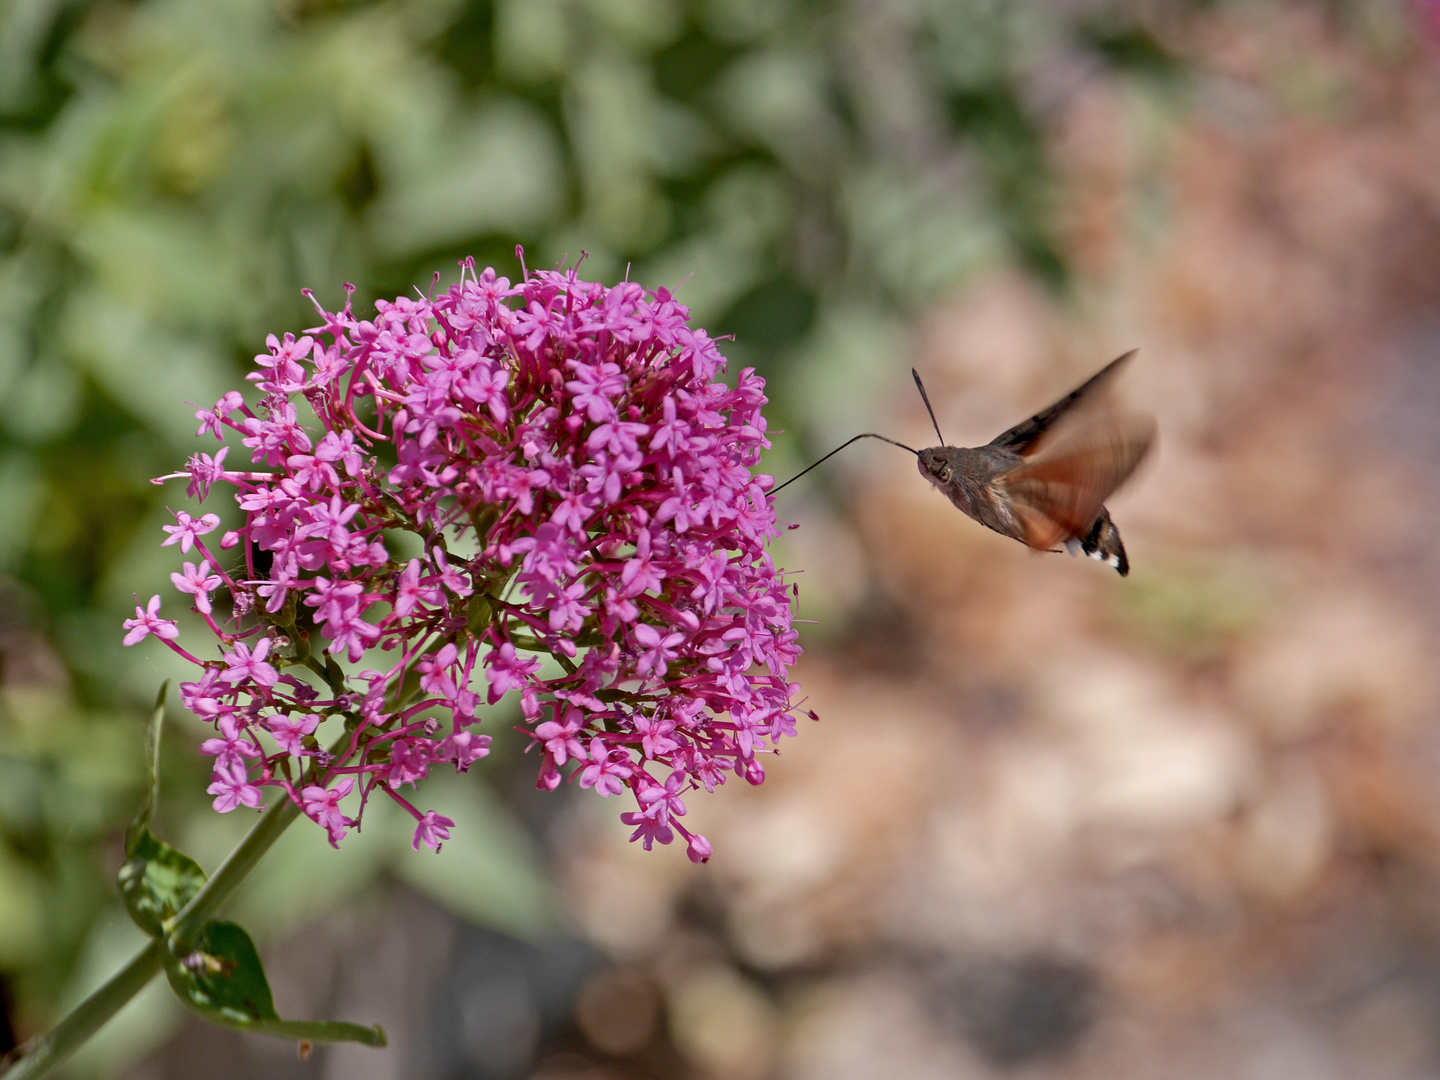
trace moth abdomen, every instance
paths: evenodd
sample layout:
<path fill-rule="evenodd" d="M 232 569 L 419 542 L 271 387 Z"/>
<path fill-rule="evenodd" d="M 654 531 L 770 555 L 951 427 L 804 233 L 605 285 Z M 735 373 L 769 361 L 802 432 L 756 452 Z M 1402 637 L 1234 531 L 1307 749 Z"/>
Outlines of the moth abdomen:
<path fill-rule="evenodd" d="M 1083 554 L 1112 567 L 1123 577 L 1128 575 L 1129 563 L 1121 537 L 1109 514 L 1108 509 L 1103 510 L 1085 537 L 1074 537 L 1064 543 L 1071 555 Z"/>

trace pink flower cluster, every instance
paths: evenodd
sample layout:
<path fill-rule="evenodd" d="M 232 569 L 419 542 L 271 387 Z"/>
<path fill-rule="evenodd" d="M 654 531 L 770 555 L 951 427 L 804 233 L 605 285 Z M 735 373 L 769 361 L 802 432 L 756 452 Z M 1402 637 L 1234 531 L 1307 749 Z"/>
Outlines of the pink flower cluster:
<path fill-rule="evenodd" d="M 164 543 L 196 556 L 171 578 L 220 642 L 219 659 L 201 660 L 177 644 L 178 626 L 160 617 L 158 596 L 125 623 L 127 646 L 152 634 L 203 670 L 181 688 L 184 705 L 217 728 L 201 750 L 214 757 L 214 808 L 261 807 L 264 787 L 278 787 L 336 840 L 360 823 L 339 805 L 355 786 L 395 798 L 417 821 L 414 843 L 439 847 L 453 821 L 413 807 L 399 792 L 442 763 L 463 770 L 488 752 L 489 737 L 473 731 L 483 708 L 514 692 L 539 758 L 538 786 L 552 790 L 564 780 L 636 802 L 622 817 L 646 847 L 684 837 L 692 860 L 708 859 L 710 844 L 681 823 L 686 791 L 720 785 L 730 772 L 762 782 L 761 754 L 795 731 L 796 693 L 786 673 L 799 654 L 787 583 L 764 549 L 777 524 L 766 494 L 772 478 L 751 473 L 766 445 L 763 381 L 747 369 L 728 387 L 718 348 L 666 291 L 585 283 L 573 270 L 530 273 L 517 286 L 467 261 L 460 282 L 440 297 L 379 302 L 373 321 L 319 308 L 324 327 L 269 343 L 250 378 L 262 396 L 252 409 L 236 391 L 199 413 L 200 432 L 239 441 L 252 458 L 248 469 L 228 465 L 229 446 L 193 457 L 182 474 L 202 502 L 215 484 L 232 485 L 244 524 L 208 545 L 220 518 L 178 512 Z M 343 717 L 346 737 L 327 751 L 314 732 L 329 717 Z"/>

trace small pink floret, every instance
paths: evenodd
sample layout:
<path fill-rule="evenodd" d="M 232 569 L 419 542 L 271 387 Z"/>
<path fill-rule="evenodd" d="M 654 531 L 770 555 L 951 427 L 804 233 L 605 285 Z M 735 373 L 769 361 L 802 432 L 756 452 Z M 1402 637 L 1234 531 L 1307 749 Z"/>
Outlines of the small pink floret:
<path fill-rule="evenodd" d="M 455 824 L 454 820 L 427 810 L 419 820 L 412 841 L 412 849 L 418 850 L 422 843 L 439 853 L 442 842 L 450 838 L 450 830 Z"/>
<path fill-rule="evenodd" d="M 179 637 L 179 629 L 174 621 L 159 618 L 158 614 L 161 603 L 159 594 L 152 596 L 146 608 L 136 607 L 136 618 L 124 620 L 123 627 L 128 631 L 123 640 L 124 646 L 132 646 L 152 634 L 164 640 L 174 640 Z"/>

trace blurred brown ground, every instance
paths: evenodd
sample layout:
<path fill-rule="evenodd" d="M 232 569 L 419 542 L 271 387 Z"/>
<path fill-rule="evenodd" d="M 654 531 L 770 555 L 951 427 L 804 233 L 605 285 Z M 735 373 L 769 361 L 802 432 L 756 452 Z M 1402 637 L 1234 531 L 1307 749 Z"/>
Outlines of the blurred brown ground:
<path fill-rule="evenodd" d="M 822 720 L 782 753 L 762 789 L 692 800 L 692 817 L 713 839 L 718 857 L 701 871 L 633 849 L 591 804 L 563 848 L 570 898 L 584 934 L 660 988 L 673 1041 L 700 1074 L 728 1077 L 1414 1077 L 1440 1075 L 1440 874 L 1436 633 L 1440 575 L 1434 540 L 1440 505 L 1440 75 L 1435 56 L 1386 70 L 1329 36 L 1315 13 L 1276 10 L 1239 30 L 1222 15 L 1192 24 L 1209 100 L 1191 119 L 1166 131 L 1112 83 L 1089 80 L 1056 113 L 1069 247 L 1085 275 L 1076 300 L 1058 304 L 1021 278 L 995 278 L 936 308 L 916 334 L 916 355 L 949 440 L 974 445 L 1038 407 L 1122 350 L 1142 347 L 1127 390 L 1160 417 L 1161 449 L 1113 506 L 1136 569 L 1124 582 L 1091 562 L 1034 556 L 962 518 L 916 476 L 904 455 L 878 455 L 848 523 L 871 580 L 843 642 L 809 650 L 798 674 Z M 889 433 L 926 446 L 928 422 L 898 371 Z M 1171 226 L 1159 237 L 1135 229 L 1145 199 L 1167 197 Z M 851 549 L 818 536 L 804 550 L 820 564 Z"/>

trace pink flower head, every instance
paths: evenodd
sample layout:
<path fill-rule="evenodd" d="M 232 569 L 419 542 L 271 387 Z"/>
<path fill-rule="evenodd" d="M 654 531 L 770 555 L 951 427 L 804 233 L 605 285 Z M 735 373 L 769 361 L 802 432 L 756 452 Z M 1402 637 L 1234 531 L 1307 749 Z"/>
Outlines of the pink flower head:
<path fill-rule="evenodd" d="M 764 382 L 747 368 L 727 383 L 718 347 L 667 291 L 583 281 L 574 269 L 527 273 L 517 284 L 468 262 L 448 292 L 378 302 L 373 316 L 320 309 L 317 328 L 268 338 L 248 380 L 255 390 L 249 405 L 237 390 L 196 414 L 202 434 L 227 441 L 213 455 L 195 454 L 182 474 L 193 498 L 229 489 L 241 524 L 223 536 L 223 562 L 204 541 L 221 516 L 178 513 L 163 543 L 201 552 L 170 578 L 201 614 L 220 647 L 205 661 L 178 648 L 176 623 L 159 618 L 159 597 L 125 623 L 127 645 L 153 633 L 203 670 L 180 689 L 186 706 L 218 730 L 204 748 L 215 757 L 217 806 L 253 805 L 266 785 L 279 788 L 337 841 L 358 823 L 337 808 L 349 792 L 398 794 L 442 761 L 463 771 L 489 751 L 490 737 L 469 729 L 513 691 L 537 754 L 539 788 L 570 782 L 636 803 L 621 815 L 646 847 L 683 837 L 692 860 L 709 858 L 709 843 L 680 826 L 684 793 L 740 776 L 754 784 L 764 777 L 760 758 L 793 733 L 798 689 L 787 676 L 799 653 L 788 585 L 764 547 L 778 529 L 758 466 L 766 441 Z M 312 737 L 323 716 L 345 716 L 347 736 L 329 753 L 315 749 Z M 416 810 L 415 843 L 438 847 L 454 823 Z M 229 592 L 228 617 L 217 623 L 209 598 L 221 586 Z M 250 462 L 226 465 L 232 449 Z"/>

